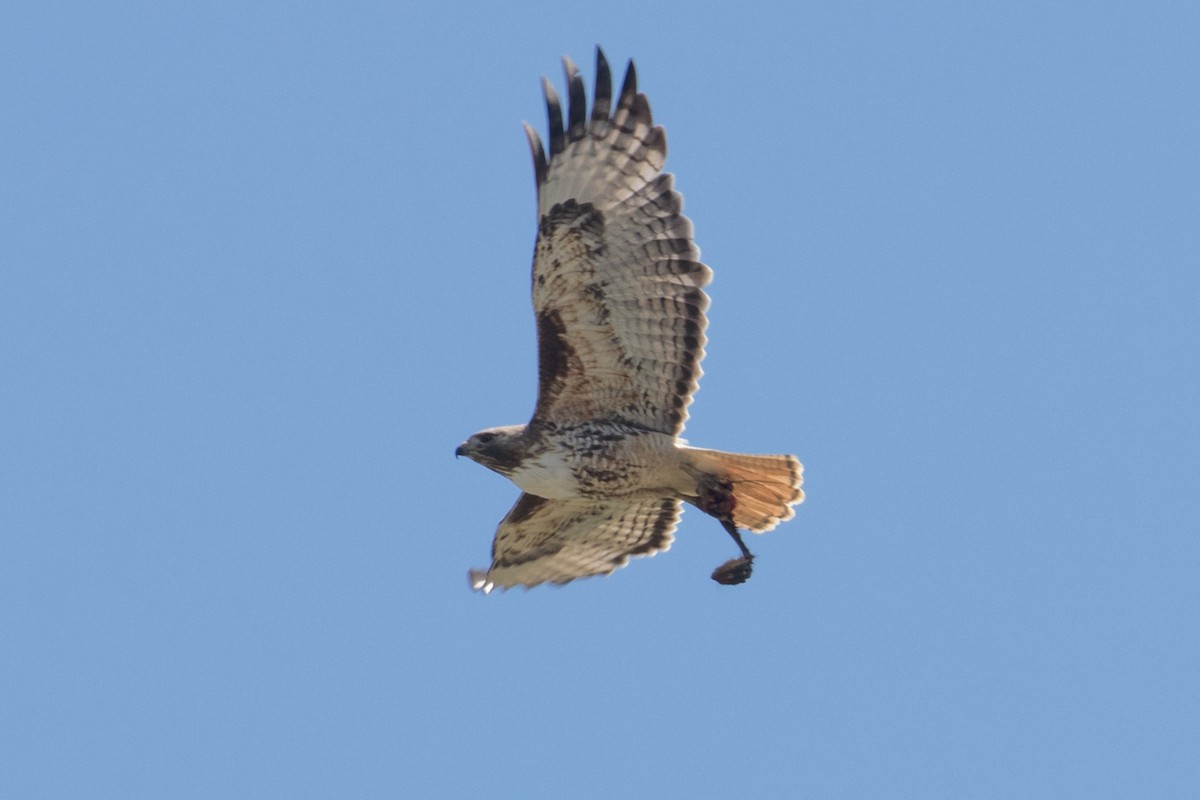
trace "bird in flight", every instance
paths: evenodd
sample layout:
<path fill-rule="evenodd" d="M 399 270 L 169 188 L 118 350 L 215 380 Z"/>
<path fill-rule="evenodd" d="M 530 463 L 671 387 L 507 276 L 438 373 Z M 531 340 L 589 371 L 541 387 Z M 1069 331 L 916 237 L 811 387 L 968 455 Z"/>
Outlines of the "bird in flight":
<path fill-rule="evenodd" d="M 669 549 L 685 501 L 718 520 L 742 554 L 717 568 L 711 578 L 725 585 L 741 584 L 750 577 L 754 558 L 738 529 L 761 533 L 794 516 L 793 505 L 803 502 L 802 465 L 793 455 L 745 455 L 688 446 L 680 437 L 701 372 L 711 269 L 702 262 L 671 174 L 662 171 L 667 150 L 663 128 L 653 123 L 647 96 L 638 92 L 634 63 L 630 61 L 614 107 L 611 74 L 603 51 L 597 48 L 595 95 L 589 114 L 581 72 L 568 57 L 563 59 L 568 95 L 566 119 L 552 83 L 542 78 L 549 119 L 548 152 L 532 126 L 525 125 L 534 164 L 539 219 L 532 271 L 532 295 L 538 343 L 538 395 L 530 422 L 481 430 L 459 445 L 455 452 L 511 479 L 523 491 L 494 534 L 491 567 L 468 573 L 472 588 L 484 592 L 610 573 L 633 558 Z"/>

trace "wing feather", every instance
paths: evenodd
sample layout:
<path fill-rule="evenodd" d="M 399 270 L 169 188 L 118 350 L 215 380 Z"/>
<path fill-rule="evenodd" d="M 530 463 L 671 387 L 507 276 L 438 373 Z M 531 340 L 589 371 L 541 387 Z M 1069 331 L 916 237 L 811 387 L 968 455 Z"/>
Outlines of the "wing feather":
<path fill-rule="evenodd" d="M 648 100 L 637 91 L 637 75 L 630 61 L 615 109 L 610 118 L 612 83 L 607 61 L 598 47 L 596 93 L 589 123 L 582 78 L 572 61 L 563 59 L 568 87 L 568 126 L 564 132 L 562 107 L 552 86 L 544 80 L 549 122 L 549 158 L 534 132 L 528 131 L 538 185 L 539 230 L 532 271 L 533 299 L 539 339 L 539 394 L 531 425 L 615 417 L 654 430 L 677 435 L 683 428 L 705 350 L 708 298 L 703 289 L 711 280 L 711 270 L 703 263 L 671 174 L 662 172 L 667 151 L 664 129 L 654 125 Z"/>
<path fill-rule="evenodd" d="M 545 181 L 548 170 L 548 166 L 545 154 L 541 140 L 535 129 L 526 122 L 524 128 L 529 144 L 534 164 L 535 176 L 535 185 L 540 186 Z"/>
<path fill-rule="evenodd" d="M 567 137 L 570 142 L 582 138 L 585 132 L 586 108 L 586 97 L 584 83 L 577 67 L 569 57 L 563 56 L 563 66 L 568 88 L 568 121 Z"/>
<path fill-rule="evenodd" d="M 469 576 L 473 588 L 486 593 L 497 587 L 504 589 L 519 585 L 530 587 L 546 582 L 562 584 L 578 578 L 609 573 L 626 564 L 631 557 L 650 555 L 670 548 L 681 509 L 679 501 L 672 499 L 618 499 L 600 502 L 585 499 L 549 500 L 523 493 L 498 527 L 493 544 L 493 560 L 489 570 L 471 570 Z"/>
<path fill-rule="evenodd" d="M 597 69 L 595 93 L 591 119 L 591 131 L 593 135 L 602 136 L 608 125 L 611 108 L 612 90 L 611 76 L 608 63 L 602 50 L 597 47 Z"/>
<path fill-rule="evenodd" d="M 547 109 L 550 154 L 551 160 L 563 150 L 564 141 L 563 118 L 561 106 L 557 93 L 548 78 L 542 77 L 542 83 Z"/>

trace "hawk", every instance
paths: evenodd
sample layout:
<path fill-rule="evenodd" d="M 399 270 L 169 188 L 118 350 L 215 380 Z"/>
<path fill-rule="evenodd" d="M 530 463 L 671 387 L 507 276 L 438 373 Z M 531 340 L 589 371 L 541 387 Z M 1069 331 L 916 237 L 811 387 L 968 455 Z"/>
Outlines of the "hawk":
<path fill-rule="evenodd" d="M 529 423 L 484 429 L 468 438 L 455 452 L 511 479 L 523 492 L 495 531 L 490 568 L 469 571 L 472 588 L 484 592 L 610 573 L 633 558 L 669 549 L 685 501 L 718 520 L 743 554 L 718 567 L 711 577 L 722 584 L 739 584 L 750 578 L 753 558 L 738 529 L 761 533 L 794 516 L 793 505 L 803 502 L 801 463 L 792 455 L 746 455 L 689 447 L 680 437 L 701 372 L 711 269 L 702 262 L 671 174 L 662 171 L 667 150 L 663 128 L 654 124 L 646 96 L 637 90 L 635 65 L 630 61 L 614 108 L 610 69 L 601 48 L 597 48 L 595 95 L 589 114 L 581 74 L 570 58 L 563 58 L 568 94 L 566 119 L 552 83 L 542 78 L 549 120 L 549 153 L 532 127 L 525 125 L 534 164 L 539 219 L 532 271 L 532 295 L 538 342 L 538 395 Z"/>

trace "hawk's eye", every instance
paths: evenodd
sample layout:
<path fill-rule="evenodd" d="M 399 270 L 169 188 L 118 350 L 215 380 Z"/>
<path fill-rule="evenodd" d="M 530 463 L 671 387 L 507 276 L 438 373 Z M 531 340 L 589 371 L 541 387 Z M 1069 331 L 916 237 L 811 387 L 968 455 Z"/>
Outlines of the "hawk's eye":
<path fill-rule="evenodd" d="M 496 434 L 488 432 L 490 433 L 483 433 L 478 436 L 478 440 L 480 444 L 487 444 L 495 439 Z"/>

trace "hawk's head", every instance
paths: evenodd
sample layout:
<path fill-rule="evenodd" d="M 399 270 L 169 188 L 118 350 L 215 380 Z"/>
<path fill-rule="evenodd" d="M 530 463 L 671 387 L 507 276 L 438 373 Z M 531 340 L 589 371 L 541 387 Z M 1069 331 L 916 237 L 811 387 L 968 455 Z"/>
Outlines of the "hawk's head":
<path fill-rule="evenodd" d="M 503 475 L 510 476 L 526 456 L 526 442 L 522 436 L 526 425 L 511 425 L 486 429 L 476 433 L 458 446 L 455 452 L 455 456 L 465 456 L 478 463 Z"/>

